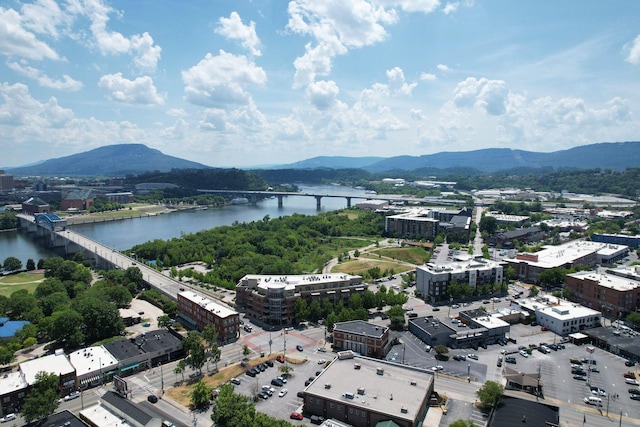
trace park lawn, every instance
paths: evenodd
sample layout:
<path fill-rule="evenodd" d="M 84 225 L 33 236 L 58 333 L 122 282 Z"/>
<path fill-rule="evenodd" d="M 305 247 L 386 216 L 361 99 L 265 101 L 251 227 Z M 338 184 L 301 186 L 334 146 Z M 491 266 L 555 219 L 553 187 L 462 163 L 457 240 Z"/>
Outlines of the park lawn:
<path fill-rule="evenodd" d="M 29 293 L 33 293 L 40 282 L 44 280 L 44 273 L 28 273 L 24 272 L 22 273 L 14 274 L 0 277 L 0 295 L 8 297 L 14 292 L 25 288 Z"/>
<path fill-rule="evenodd" d="M 352 275 L 362 275 L 372 268 L 377 267 L 383 272 L 386 270 L 397 272 L 403 272 L 410 269 L 407 265 L 399 262 L 394 262 L 386 260 L 379 260 L 367 258 L 360 258 L 344 262 L 343 262 L 332 268 L 332 272 L 346 273 Z"/>
<path fill-rule="evenodd" d="M 404 247 L 400 248 L 380 248 L 369 251 L 370 256 L 380 255 L 382 256 L 417 265 L 423 265 L 428 259 L 428 252 L 424 249 L 420 247 Z"/>

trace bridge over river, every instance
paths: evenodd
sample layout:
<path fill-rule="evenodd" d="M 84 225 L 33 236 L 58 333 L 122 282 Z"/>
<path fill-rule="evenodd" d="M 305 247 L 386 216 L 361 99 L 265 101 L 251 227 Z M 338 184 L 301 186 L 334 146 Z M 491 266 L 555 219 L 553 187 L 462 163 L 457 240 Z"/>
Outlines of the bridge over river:
<path fill-rule="evenodd" d="M 418 204 L 441 205 L 452 205 L 465 204 L 464 200 L 435 199 L 429 198 L 418 198 L 405 195 L 389 195 L 367 194 L 361 196 L 357 195 L 333 194 L 323 193 L 301 192 L 265 191 L 235 190 L 207 189 L 198 189 L 197 191 L 203 193 L 225 195 L 233 197 L 246 197 L 251 203 L 255 203 L 260 199 L 274 197 L 278 198 L 278 207 L 282 207 L 284 197 L 314 197 L 316 200 L 316 207 L 320 211 L 322 198 L 344 198 L 347 202 L 347 207 L 351 207 L 351 199 L 372 200 L 383 200 L 387 201 L 391 204 Z"/>
<path fill-rule="evenodd" d="M 173 279 L 144 264 L 140 264 L 134 259 L 92 239 L 86 237 L 67 228 L 65 220 L 54 214 L 38 214 L 34 216 L 23 214 L 18 214 L 21 230 L 25 231 L 46 247 L 60 254 L 70 254 L 78 252 L 82 252 L 85 259 L 91 259 L 95 268 L 105 270 L 118 269 L 125 270 L 130 267 L 137 267 L 141 271 L 145 284 L 157 289 L 175 300 L 178 293 L 188 286 Z"/>

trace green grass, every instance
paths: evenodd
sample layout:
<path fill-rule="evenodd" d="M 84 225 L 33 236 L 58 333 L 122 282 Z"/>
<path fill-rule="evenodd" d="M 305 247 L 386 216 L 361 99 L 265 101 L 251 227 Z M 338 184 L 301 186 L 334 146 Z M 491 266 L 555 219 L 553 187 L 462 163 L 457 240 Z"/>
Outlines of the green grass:
<path fill-rule="evenodd" d="M 0 277 L 0 295 L 8 297 L 13 293 L 19 290 L 26 289 L 29 293 L 33 293 L 41 281 L 44 280 L 44 274 L 40 273 L 35 274 L 29 273 L 20 273 L 12 275 Z"/>
<path fill-rule="evenodd" d="M 424 249 L 420 247 L 405 247 L 403 248 L 382 248 L 370 251 L 368 256 L 373 257 L 379 255 L 397 260 L 417 265 L 423 264 L 428 258 L 428 252 Z"/>

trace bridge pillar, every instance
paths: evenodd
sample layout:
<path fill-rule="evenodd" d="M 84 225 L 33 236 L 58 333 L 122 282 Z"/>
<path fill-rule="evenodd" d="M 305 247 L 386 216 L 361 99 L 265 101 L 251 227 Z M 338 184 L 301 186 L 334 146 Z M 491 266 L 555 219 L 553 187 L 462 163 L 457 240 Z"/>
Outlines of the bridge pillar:
<path fill-rule="evenodd" d="M 278 201 L 278 208 L 282 208 L 283 206 L 283 197 L 282 195 L 278 195 L 277 197 Z"/>
<path fill-rule="evenodd" d="M 314 196 L 316 199 L 316 209 L 319 210 L 321 209 L 321 202 L 322 196 Z"/>
<path fill-rule="evenodd" d="M 346 197 L 347 203 L 347 208 L 351 208 L 351 197 Z"/>

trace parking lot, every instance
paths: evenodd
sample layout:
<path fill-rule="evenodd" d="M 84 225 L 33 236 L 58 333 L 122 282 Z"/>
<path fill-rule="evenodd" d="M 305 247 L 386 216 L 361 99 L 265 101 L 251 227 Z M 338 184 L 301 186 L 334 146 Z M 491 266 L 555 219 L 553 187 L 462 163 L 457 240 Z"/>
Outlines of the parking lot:
<path fill-rule="evenodd" d="M 331 353 L 321 353 L 314 348 L 300 352 L 296 350 L 291 350 L 286 358 L 296 363 L 286 363 L 294 368 L 286 384 L 280 387 L 270 383 L 282 373 L 277 369 L 283 364 L 273 358 L 274 366 L 268 367 L 253 378 L 244 374 L 238 377 L 240 384 L 234 385 L 236 392 L 248 396 L 254 396 L 266 386 L 274 390 L 273 395 L 266 400 L 259 398 L 256 402 L 256 409 L 276 418 L 286 419 L 295 425 L 310 425 L 309 419 L 299 420 L 291 420 L 288 415 L 292 412 L 302 412 L 303 399 L 296 394 L 306 389 L 305 382 L 312 378 L 324 368 L 324 364 L 318 364 L 320 360 L 330 361 L 335 356 Z M 284 396 L 280 397 L 279 392 L 285 388 L 289 391 Z"/>

